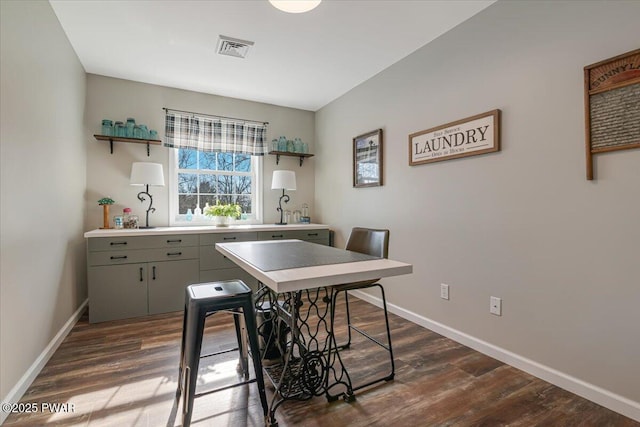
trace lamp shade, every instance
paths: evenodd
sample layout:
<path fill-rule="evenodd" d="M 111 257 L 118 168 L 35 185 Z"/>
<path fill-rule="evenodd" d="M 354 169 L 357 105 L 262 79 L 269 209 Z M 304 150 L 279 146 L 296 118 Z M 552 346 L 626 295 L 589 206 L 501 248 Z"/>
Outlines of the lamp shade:
<path fill-rule="evenodd" d="M 273 189 L 296 190 L 296 177 L 294 171 L 282 170 L 273 171 L 272 184 L 271 188 Z"/>
<path fill-rule="evenodd" d="M 164 186 L 164 181 L 163 168 L 162 164 L 143 162 L 133 162 L 131 170 L 130 185 L 145 185 Z"/>

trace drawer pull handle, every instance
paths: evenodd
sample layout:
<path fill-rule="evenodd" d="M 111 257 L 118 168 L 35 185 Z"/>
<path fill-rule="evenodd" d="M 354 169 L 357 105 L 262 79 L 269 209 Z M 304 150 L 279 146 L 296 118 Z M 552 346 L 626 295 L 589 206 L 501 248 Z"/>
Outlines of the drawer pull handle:
<path fill-rule="evenodd" d="M 318 233 L 309 233 L 306 235 L 310 237 L 313 236 L 318 236 Z"/>
<path fill-rule="evenodd" d="M 181 243 L 182 241 L 182 239 L 175 239 L 171 240 L 167 240 L 167 243 Z"/>
<path fill-rule="evenodd" d="M 156 266 L 153 266 L 152 269 L 152 280 L 156 280 Z"/>
<path fill-rule="evenodd" d="M 112 246 L 119 245 L 127 245 L 127 242 L 125 241 L 123 242 L 110 242 L 111 247 Z"/>
<path fill-rule="evenodd" d="M 178 256 L 182 255 L 182 252 L 169 252 L 168 251 L 167 256 Z"/>
<path fill-rule="evenodd" d="M 110 259 L 112 260 L 123 259 L 127 259 L 127 256 L 125 255 L 123 256 L 111 256 Z"/>
<path fill-rule="evenodd" d="M 272 238 L 282 238 L 285 236 L 281 234 L 282 235 L 272 235 Z"/>
<path fill-rule="evenodd" d="M 238 238 L 236 237 L 224 237 L 223 241 L 224 240 L 235 240 Z"/>
<path fill-rule="evenodd" d="M 143 279 L 143 268 L 141 267 L 139 268 L 140 276 L 140 282 L 141 282 L 145 281 Z"/>

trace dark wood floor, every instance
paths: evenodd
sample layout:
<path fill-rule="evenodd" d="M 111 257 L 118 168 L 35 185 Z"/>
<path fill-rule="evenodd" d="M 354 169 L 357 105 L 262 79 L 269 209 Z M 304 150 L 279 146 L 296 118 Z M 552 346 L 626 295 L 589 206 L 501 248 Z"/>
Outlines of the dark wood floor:
<path fill-rule="evenodd" d="M 391 314 L 396 367 L 396 380 L 358 391 L 355 403 L 340 401 L 330 403 L 320 397 L 304 402 L 285 402 L 276 413 L 280 426 L 611 426 L 640 426 L 634 421 Z M 89 325 L 87 314 L 76 325 L 23 397 L 22 402 L 67 403 L 68 412 L 42 412 L 26 414 L 9 414 L 5 426 L 63 425 L 68 426 L 180 426 L 179 410 L 174 402 L 182 322 L 181 312 L 143 318 Z M 235 388 L 196 399 L 192 424 L 196 426 L 263 426 L 260 404 L 253 384 Z M 384 367 L 385 356 L 359 339 L 344 355 L 345 363 L 356 381 L 369 371 Z M 217 361 L 217 365 L 201 366 L 199 391 L 236 379 L 236 360 L 230 355 Z M 220 314 L 211 319 L 217 324 L 206 329 L 210 349 L 223 348 L 235 341 L 230 315 Z M 380 324 L 380 309 L 353 298 L 353 313 L 360 323 L 370 327 Z"/>

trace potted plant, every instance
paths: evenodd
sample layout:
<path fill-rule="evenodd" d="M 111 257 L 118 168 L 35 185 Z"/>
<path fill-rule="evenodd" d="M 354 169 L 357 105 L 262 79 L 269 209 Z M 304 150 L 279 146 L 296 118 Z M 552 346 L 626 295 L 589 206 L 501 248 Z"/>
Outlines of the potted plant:
<path fill-rule="evenodd" d="M 240 206 L 236 204 L 220 204 L 219 199 L 215 205 L 211 206 L 207 205 L 203 211 L 206 216 L 213 217 L 216 226 L 228 226 L 229 218 L 233 218 L 236 219 L 240 218 L 242 211 Z"/>
<path fill-rule="evenodd" d="M 103 207 L 103 225 L 102 229 L 110 229 L 109 214 L 109 206 L 115 203 L 114 200 L 108 197 L 101 198 L 103 199 L 98 200 L 98 204 Z"/>

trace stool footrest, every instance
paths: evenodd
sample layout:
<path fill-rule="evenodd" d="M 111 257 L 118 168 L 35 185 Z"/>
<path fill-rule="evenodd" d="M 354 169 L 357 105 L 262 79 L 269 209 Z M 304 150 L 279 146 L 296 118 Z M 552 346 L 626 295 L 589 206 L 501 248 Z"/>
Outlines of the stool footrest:
<path fill-rule="evenodd" d="M 253 383 L 257 381 L 258 380 L 254 378 L 249 380 L 222 387 L 193 395 L 194 398 L 200 397 L 206 395 L 221 391 L 248 384 Z"/>
<path fill-rule="evenodd" d="M 351 325 L 348 327 L 357 332 L 368 339 L 381 347 L 382 347 L 388 351 L 390 351 L 390 350 L 389 346 L 381 342 L 375 338 L 371 336 L 365 331 L 355 326 Z"/>
<path fill-rule="evenodd" d="M 237 346 L 236 348 L 225 350 L 200 356 L 200 359 L 219 355 L 227 353 L 239 351 L 239 349 Z"/>

